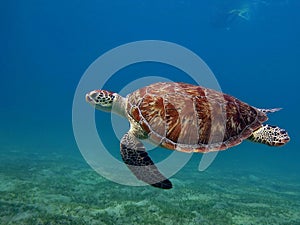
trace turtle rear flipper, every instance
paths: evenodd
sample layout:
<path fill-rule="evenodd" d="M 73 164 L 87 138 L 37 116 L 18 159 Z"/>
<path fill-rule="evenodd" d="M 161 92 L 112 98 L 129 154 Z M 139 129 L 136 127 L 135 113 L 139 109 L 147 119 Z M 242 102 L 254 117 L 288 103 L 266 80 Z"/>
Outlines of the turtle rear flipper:
<path fill-rule="evenodd" d="M 280 128 L 276 126 L 267 125 L 263 125 L 262 127 L 252 133 L 252 134 L 248 139 L 255 142 L 266 144 L 270 146 L 280 146 L 286 144 L 290 139 L 287 132 L 283 129 Z"/>
<path fill-rule="evenodd" d="M 172 188 L 172 184 L 166 177 L 162 175 L 154 164 L 154 163 L 148 155 L 142 143 L 133 135 L 128 132 L 123 137 L 121 141 L 121 145 L 120 149 L 122 158 L 125 163 L 128 167 L 138 179 L 143 181 L 155 187 L 164 189 L 168 189 Z"/>

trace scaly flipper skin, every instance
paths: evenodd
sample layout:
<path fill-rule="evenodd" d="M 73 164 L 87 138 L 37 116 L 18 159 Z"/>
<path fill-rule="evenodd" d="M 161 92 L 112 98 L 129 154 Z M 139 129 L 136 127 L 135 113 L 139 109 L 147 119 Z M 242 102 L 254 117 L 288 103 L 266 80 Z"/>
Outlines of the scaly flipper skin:
<path fill-rule="evenodd" d="M 283 145 L 289 141 L 290 139 L 287 132 L 283 129 L 280 128 L 276 126 L 267 125 L 263 125 L 262 127 L 252 133 L 252 134 L 248 139 L 255 142 L 266 144 L 270 146 L 279 146 Z"/>
<path fill-rule="evenodd" d="M 172 184 L 167 178 L 162 175 L 154 164 L 154 163 L 148 155 L 142 143 L 138 139 L 128 132 L 122 137 L 120 149 L 122 158 L 125 163 L 128 167 L 138 179 L 143 181 L 155 187 L 164 189 L 168 189 L 172 188 Z"/>

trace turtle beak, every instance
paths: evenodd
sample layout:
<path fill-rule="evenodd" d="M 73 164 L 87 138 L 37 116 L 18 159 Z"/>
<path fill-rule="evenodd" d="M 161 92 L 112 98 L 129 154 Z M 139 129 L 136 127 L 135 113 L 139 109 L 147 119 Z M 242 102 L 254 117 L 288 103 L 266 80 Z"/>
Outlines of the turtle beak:
<path fill-rule="evenodd" d="M 85 98 L 87 102 L 93 105 L 95 105 L 95 100 L 91 97 L 94 92 L 93 90 L 92 92 L 91 92 L 87 94 L 86 94 Z"/>
<path fill-rule="evenodd" d="M 90 96 L 88 95 L 90 94 L 86 94 L 85 98 L 88 103 L 90 103 L 92 100 Z"/>

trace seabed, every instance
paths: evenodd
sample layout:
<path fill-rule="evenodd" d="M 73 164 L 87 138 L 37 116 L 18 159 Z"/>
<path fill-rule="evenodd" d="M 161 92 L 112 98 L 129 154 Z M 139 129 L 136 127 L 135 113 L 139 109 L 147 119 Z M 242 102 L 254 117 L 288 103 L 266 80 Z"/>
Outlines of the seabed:
<path fill-rule="evenodd" d="M 180 172 L 171 178 L 174 188 L 170 190 L 162 190 L 148 186 L 137 187 L 123 186 L 107 180 L 92 170 L 82 158 L 73 158 L 66 155 L 51 153 L 47 154 L 25 153 L 14 151 L 0 153 L 0 224 L 88 224 L 139 224 L 156 225 L 189 224 L 247 225 L 254 224 L 289 224 L 293 225 L 300 224 L 300 184 L 298 180 L 291 177 L 276 177 L 260 172 L 256 172 L 249 168 L 249 173 L 234 171 L 229 172 L 212 168 L 201 173 L 194 167 L 185 166 L 184 172 Z"/>

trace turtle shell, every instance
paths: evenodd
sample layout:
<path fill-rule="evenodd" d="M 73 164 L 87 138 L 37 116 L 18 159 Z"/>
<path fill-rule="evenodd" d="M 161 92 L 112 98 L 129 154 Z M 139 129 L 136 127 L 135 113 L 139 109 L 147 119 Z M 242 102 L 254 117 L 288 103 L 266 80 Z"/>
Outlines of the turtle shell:
<path fill-rule="evenodd" d="M 268 119 L 265 113 L 231 96 L 211 89 L 184 83 L 166 82 L 162 83 L 156 83 L 142 88 L 128 95 L 126 108 L 128 115 L 137 122 L 148 136 L 151 141 L 166 148 L 186 152 L 205 152 L 223 150 L 238 144 L 243 140 L 249 137 L 253 131 L 261 127 L 262 123 Z"/>

